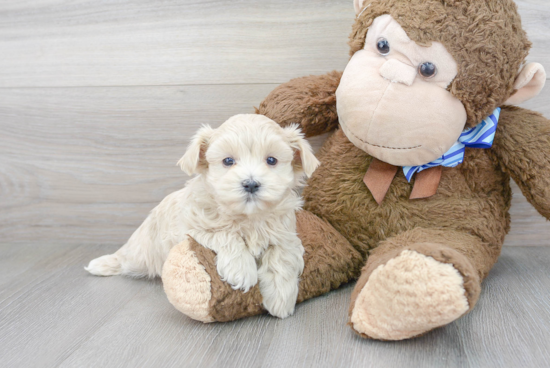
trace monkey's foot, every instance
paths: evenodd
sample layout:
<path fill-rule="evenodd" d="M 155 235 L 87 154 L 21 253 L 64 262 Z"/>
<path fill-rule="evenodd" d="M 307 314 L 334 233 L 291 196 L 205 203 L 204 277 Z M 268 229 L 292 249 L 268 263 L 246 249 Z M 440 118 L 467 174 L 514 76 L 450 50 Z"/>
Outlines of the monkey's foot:
<path fill-rule="evenodd" d="M 408 249 L 402 251 L 395 257 L 380 265 L 368 276 L 368 280 L 360 290 L 356 290 L 354 294 L 358 292 L 350 311 L 350 326 L 358 333 L 364 337 L 383 340 L 401 340 L 417 336 L 456 320 L 469 310 L 469 305 L 466 295 L 463 277 L 452 264 L 440 262 L 414 250 Z"/>
<path fill-rule="evenodd" d="M 196 253 L 190 249 L 190 242 L 194 240 L 185 240 L 172 249 L 163 267 L 162 277 L 164 289 L 170 302 L 181 312 L 193 319 L 204 322 L 212 322 L 213 319 L 209 312 L 209 305 L 212 298 L 211 287 L 211 278 L 197 257 Z"/>
<path fill-rule="evenodd" d="M 181 312 L 191 318 L 202 322 L 227 321 L 263 313 L 262 300 L 258 284 L 245 293 L 240 290 L 233 290 L 230 284 L 222 281 L 216 270 L 216 254 L 211 250 L 201 246 L 194 239 L 190 238 L 172 248 L 163 267 L 162 278 L 165 292 L 171 304 Z"/>

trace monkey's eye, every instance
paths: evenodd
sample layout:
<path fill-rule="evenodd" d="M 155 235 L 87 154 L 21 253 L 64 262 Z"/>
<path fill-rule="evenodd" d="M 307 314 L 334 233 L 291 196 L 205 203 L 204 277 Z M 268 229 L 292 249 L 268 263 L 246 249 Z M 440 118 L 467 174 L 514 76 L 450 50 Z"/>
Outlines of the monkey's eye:
<path fill-rule="evenodd" d="M 278 160 L 276 158 L 272 157 L 268 157 L 266 160 L 266 163 L 269 165 L 273 166 L 277 164 Z"/>
<path fill-rule="evenodd" d="M 235 164 L 235 160 L 232 158 L 231 157 L 227 157 L 222 160 L 223 165 L 227 167 L 232 166 Z"/>
<path fill-rule="evenodd" d="M 429 62 L 425 62 L 419 66 L 419 72 L 422 76 L 426 78 L 430 78 L 436 75 L 437 71 L 436 67 L 433 63 Z"/>
<path fill-rule="evenodd" d="M 384 38 L 380 38 L 377 42 L 377 48 L 380 54 L 384 56 L 390 53 L 390 46 L 388 41 Z"/>

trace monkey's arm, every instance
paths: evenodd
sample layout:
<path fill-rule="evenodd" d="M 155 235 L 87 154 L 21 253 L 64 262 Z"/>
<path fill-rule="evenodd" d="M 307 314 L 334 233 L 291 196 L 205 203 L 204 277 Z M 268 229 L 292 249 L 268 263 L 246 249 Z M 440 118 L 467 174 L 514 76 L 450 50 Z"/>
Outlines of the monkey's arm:
<path fill-rule="evenodd" d="M 493 147 L 491 151 L 504 171 L 509 173 L 520 188 L 527 199 L 537 210 L 543 216 L 550 220 L 550 121 L 538 113 L 516 107 L 505 106 L 502 109 Z"/>
<path fill-rule="evenodd" d="M 298 123 L 307 137 L 323 134 L 336 128 L 338 124 L 338 118 L 336 110 L 336 103 L 335 92 L 339 84 L 342 72 L 334 71 L 324 75 L 296 78 L 275 88 L 260 105 L 256 112 L 272 119 L 283 126 L 293 123 Z"/>

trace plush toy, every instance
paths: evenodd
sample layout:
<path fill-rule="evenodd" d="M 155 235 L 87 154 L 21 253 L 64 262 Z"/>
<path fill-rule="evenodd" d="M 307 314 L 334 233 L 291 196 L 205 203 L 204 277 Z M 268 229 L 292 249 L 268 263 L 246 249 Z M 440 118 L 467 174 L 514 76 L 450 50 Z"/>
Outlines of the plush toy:
<path fill-rule="evenodd" d="M 350 36 L 351 58 L 344 72 L 296 79 L 277 87 L 261 104 L 258 111 L 283 125 L 298 122 L 308 137 L 333 131 L 317 155 L 321 164 L 304 189 L 305 209 L 297 214 L 297 228 L 306 252 L 298 302 L 327 292 L 346 282 L 358 279 L 350 301 L 349 325 L 363 337 L 386 340 L 409 339 L 451 322 L 473 309 L 480 294 L 482 282 L 496 261 L 510 224 L 511 179 L 515 180 L 529 202 L 544 216 L 550 219 L 550 121 L 537 113 L 514 107 L 539 93 L 547 77 L 541 64 L 524 64 L 530 46 L 513 0 L 355 0 L 356 19 Z M 168 298 L 181 312 L 201 321 L 227 321 L 263 312 L 257 287 L 246 293 L 232 290 L 216 273 L 215 254 L 190 240 L 172 249 L 162 274 Z"/>

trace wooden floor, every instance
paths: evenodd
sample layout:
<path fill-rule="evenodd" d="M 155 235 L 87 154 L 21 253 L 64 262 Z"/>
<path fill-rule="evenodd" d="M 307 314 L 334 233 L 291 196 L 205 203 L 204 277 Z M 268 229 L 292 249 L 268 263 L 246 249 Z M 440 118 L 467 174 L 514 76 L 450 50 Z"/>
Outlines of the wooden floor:
<path fill-rule="evenodd" d="M 163 292 L 161 282 L 114 277 L 106 278 L 93 277 L 83 270 L 83 266 L 89 259 L 115 250 L 114 246 L 98 246 L 20 245 L 16 247 L 6 244 L 1 246 L 0 275 L 0 367 L 146 367 L 343 367 L 550 367 L 550 247 L 506 247 L 499 261 L 484 284 L 484 291 L 475 309 L 469 314 L 452 324 L 416 339 L 403 342 L 378 342 L 357 337 L 345 323 L 352 285 L 299 305 L 294 316 L 281 320 L 266 315 L 229 323 L 203 324 L 189 319 L 170 306 Z"/>
<path fill-rule="evenodd" d="M 0 367 L 286 367 L 499 367 L 550 367 L 550 223 L 540 216 L 513 185 L 512 226 L 502 257 L 486 282 L 480 302 L 471 314 L 451 325 L 411 341 L 386 343 L 359 339 L 345 324 L 351 285 L 299 306 L 295 316 L 282 321 L 265 316 L 224 324 L 205 325 L 189 320 L 169 305 L 159 281 L 91 277 L 82 268 L 90 259 L 116 250 L 164 196 L 180 188 L 188 178 L 175 166 L 190 137 L 201 124 L 219 125 L 233 114 L 251 112 L 275 86 L 295 77 L 344 69 L 348 59 L 347 39 L 354 17 L 352 0 L 268 0 L 260 1 L 132 0 L 102 1 L 29 0 L 0 2 Z M 533 47 L 528 60 L 540 62 L 550 72 L 550 3 L 546 0 L 517 0 L 517 4 Z M 524 105 L 550 118 L 550 82 L 538 97 Z M 313 145 L 318 148 L 325 137 L 314 138 Z"/>

